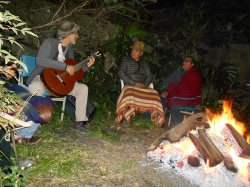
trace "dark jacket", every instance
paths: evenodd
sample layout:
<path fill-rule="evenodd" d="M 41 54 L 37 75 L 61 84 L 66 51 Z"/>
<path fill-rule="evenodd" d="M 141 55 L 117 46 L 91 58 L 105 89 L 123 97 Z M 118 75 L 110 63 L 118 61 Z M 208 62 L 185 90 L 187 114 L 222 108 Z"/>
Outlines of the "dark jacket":
<path fill-rule="evenodd" d="M 118 78 L 124 81 L 124 84 L 128 84 L 132 86 L 135 86 L 136 82 L 144 83 L 147 88 L 151 82 L 152 84 L 153 78 L 153 74 L 152 76 L 151 70 L 149 64 L 146 60 L 142 59 L 138 60 L 140 61 L 136 61 L 130 56 L 125 56 L 122 60 L 118 68 L 118 70 L 117 74 Z"/>
<path fill-rule="evenodd" d="M 165 83 L 162 88 L 166 87 L 167 85 L 168 97 L 167 108 L 171 108 L 172 104 L 176 104 L 184 106 L 194 106 L 202 103 L 202 81 L 201 77 L 199 73 L 195 67 L 192 67 L 191 69 L 185 72 L 180 70 L 176 72 L 174 76 L 174 74 L 169 78 L 170 79 L 165 81 Z M 173 79 L 174 77 L 178 79 L 179 79 L 181 75 L 183 75 L 179 81 Z M 172 79 L 172 82 L 169 80 Z"/>

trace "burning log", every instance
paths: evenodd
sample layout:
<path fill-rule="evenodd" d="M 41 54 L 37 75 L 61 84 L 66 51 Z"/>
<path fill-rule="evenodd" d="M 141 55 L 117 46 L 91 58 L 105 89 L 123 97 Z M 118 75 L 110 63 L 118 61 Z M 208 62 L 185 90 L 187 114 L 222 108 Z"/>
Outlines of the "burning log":
<path fill-rule="evenodd" d="M 188 134 L 190 130 L 195 129 L 196 126 L 205 126 L 203 125 L 207 123 L 197 121 L 197 119 L 203 117 L 204 113 L 198 113 L 191 116 L 190 116 L 184 120 L 179 124 L 173 128 L 169 130 L 163 134 L 153 142 L 149 148 L 149 151 L 156 149 L 162 141 L 167 140 L 168 140 L 172 143 L 177 142 L 184 136 Z"/>
<path fill-rule="evenodd" d="M 201 155 L 201 156 L 205 162 L 208 166 L 208 167 L 212 167 L 217 165 L 215 160 L 212 155 L 209 151 L 199 139 L 194 135 L 190 133 L 189 136 L 191 140 Z"/>
<path fill-rule="evenodd" d="M 207 165 L 209 167 L 213 167 L 219 164 L 224 160 L 224 156 L 222 154 L 212 141 L 207 135 L 204 129 L 198 129 L 199 138 L 198 138 L 194 135 L 190 133 L 189 136 L 191 140 L 194 144 L 197 149 L 201 155 L 204 161 Z"/>
<path fill-rule="evenodd" d="M 239 156 L 245 158 L 249 159 L 250 157 L 250 146 L 242 135 L 240 135 L 236 129 L 231 125 L 230 124 L 226 124 L 226 125 L 230 131 L 233 137 L 238 145 L 239 146 L 234 145 L 234 148 L 236 152 L 237 152 Z M 233 141 L 232 139 L 231 141 Z M 229 138 L 230 140 L 230 137 Z"/>
<path fill-rule="evenodd" d="M 212 141 L 207 135 L 205 129 L 198 129 L 199 140 L 200 140 L 209 151 L 214 159 L 215 159 L 216 163 L 216 165 L 221 163 L 224 159 L 224 156 L 222 154 Z"/>

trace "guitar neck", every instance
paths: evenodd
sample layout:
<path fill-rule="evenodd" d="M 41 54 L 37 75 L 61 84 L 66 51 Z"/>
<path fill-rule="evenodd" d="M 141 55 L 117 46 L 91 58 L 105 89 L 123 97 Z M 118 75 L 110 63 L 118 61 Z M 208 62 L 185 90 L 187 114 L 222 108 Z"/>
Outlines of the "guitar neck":
<path fill-rule="evenodd" d="M 83 60 L 83 61 L 78 63 L 75 65 L 74 66 L 74 70 L 77 71 L 80 69 L 90 61 L 88 57 L 87 59 Z M 98 58 L 102 55 L 98 53 L 100 52 L 99 51 L 92 53 L 92 55 L 91 56 L 95 58 Z"/>
<path fill-rule="evenodd" d="M 89 62 L 89 58 L 88 58 L 83 61 L 78 63 L 74 66 L 74 70 L 77 71 L 80 69 Z"/>

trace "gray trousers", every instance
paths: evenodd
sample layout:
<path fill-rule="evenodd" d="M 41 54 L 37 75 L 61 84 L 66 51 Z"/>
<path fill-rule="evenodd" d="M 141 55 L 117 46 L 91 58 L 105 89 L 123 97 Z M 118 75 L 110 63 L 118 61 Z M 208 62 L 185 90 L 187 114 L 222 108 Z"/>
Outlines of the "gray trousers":
<path fill-rule="evenodd" d="M 184 114 L 180 112 L 183 108 L 183 106 L 175 104 L 174 103 L 171 107 L 170 114 L 171 112 L 171 119 L 176 125 L 182 122 L 183 120 Z"/>
<path fill-rule="evenodd" d="M 182 122 L 183 120 L 184 114 L 183 114 L 180 112 L 183 108 L 183 106 L 175 104 L 174 103 L 171 107 L 170 111 L 171 115 L 171 121 L 173 121 L 176 125 Z M 167 110 L 166 106 L 167 100 L 166 98 L 161 97 L 161 101 L 163 106 L 163 110 L 165 111 Z"/>
<path fill-rule="evenodd" d="M 68 95 L 71 95 L 75 97 L 76 98 L 75 111 L 75 120 L 78 121 L 88 121 L 88 118 L 86 114 L 86 110 L 88 98 L 88 87 L 87 85 L 76 82 L 73 89 Z M 46 90 L 41 80 L 40 81 L 40 76 L 36 76 L 32 81 L 30 85 L 28 86 L 29 90 L 32 94 L 36 94 L 35 93 L 40 96 L 43 96 L 44 91 L 46 91 Z"/>

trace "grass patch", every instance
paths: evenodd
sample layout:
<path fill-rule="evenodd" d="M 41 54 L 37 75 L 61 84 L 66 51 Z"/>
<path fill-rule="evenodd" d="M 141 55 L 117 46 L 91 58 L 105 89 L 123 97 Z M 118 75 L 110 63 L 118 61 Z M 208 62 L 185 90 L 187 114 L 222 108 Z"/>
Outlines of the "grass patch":
<path fill-rule="evenodd" d="M 34 166 L 26 170 L 22 171 L 26 178 L 28 183 L 32 183 L 34 187 L 39 184 L 45 184 L 42 186 L 73 186 L 87 186 L 94 186 L 93 181 L 102 179 L 114 173 L 114 171 L 110 170 L 110 166 L 105 163 L 105 157 L 107 154 L 118 150 L 114 150 L 112 145 L 109 141 L 114 141 L 119 143 L 122 133 L 118 133 L 110 128 L 114 124 L 116 116 L 114 111 L 97 110 L 96 116 L 89 126 L 91 130 L 91 134 L 87 135 L 82 135 L 72 130 L 72 126 L 73 122 L 69 116 L 65 114 L 63 123 L 60 120 L 60 104 L 56 104 L 55 112 L 48 124 L 43 124 L 36 135 L 41 137 L 43 140 L 36 145 L 28 145 L 22 144 L 17 146 L 18 155 L 19 159 L 30 159 L 35 162 Z M 139 114 L 137 114 L 131 123 L 131 129 L 148 130 L 157 126 L 149 120 L 145 119 Z M 129 169 L 133 168 L 136 164 L 136 160 L 128 160 L 116 168 L 123 173 Z M 100 156 L 98 150 L 91 150 L 95 144 L 102 144 L 109 147 L 104 147 Z"/>
<path fill-rule="evenodd" d="M 119 141 L 120 140 L 120 136 L 116 135 L 118 134 L 113 134 L 109 132 L 104 130 L 100 127 L 99 127 L 90 134 L 96 137 L 108 140 L 117 141 Z"/>

